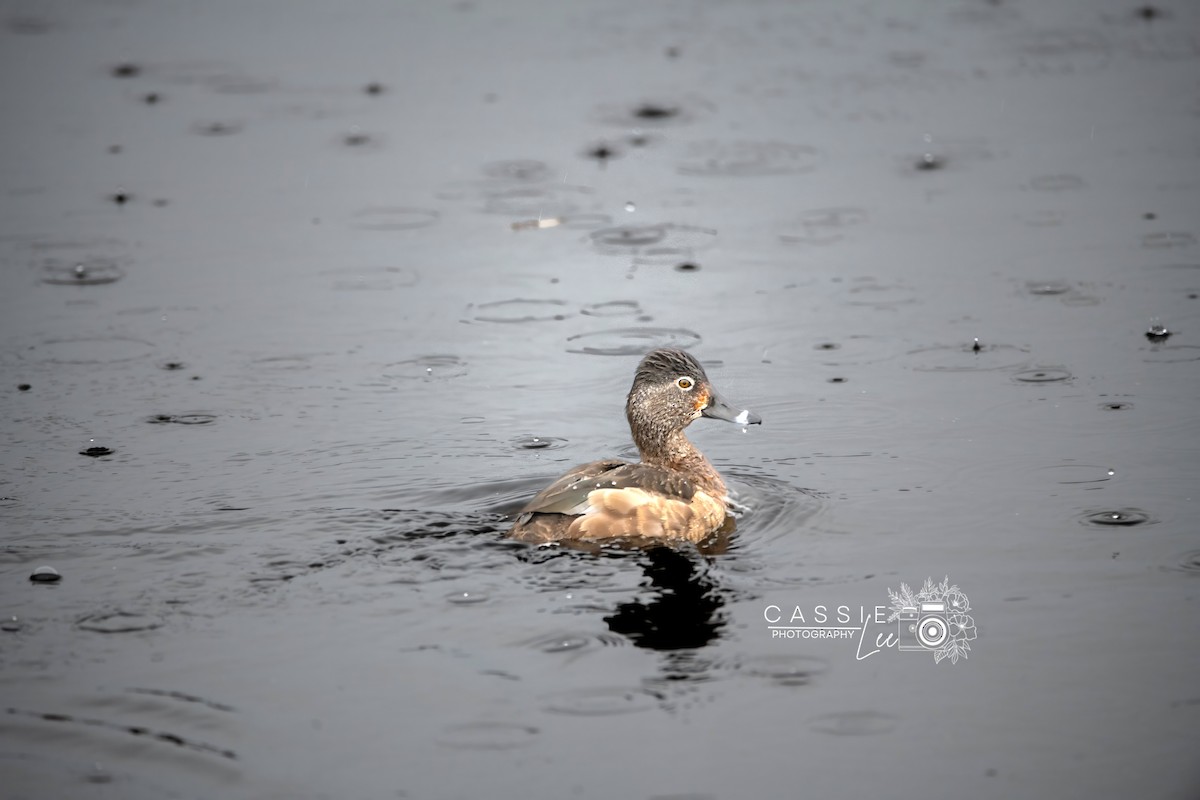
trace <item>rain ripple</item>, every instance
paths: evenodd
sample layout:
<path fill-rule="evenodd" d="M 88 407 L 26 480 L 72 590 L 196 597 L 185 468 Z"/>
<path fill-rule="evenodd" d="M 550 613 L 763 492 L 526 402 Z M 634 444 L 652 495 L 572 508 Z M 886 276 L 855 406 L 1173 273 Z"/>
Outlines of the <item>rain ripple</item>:
<path fill-rule="evenodd" d="M 567 352 L 581 354 L 613 356 L 631 356 L 644 354 L 654 349 L 666 347 L 684 349 L 695 347 L 701 340 L 700 335 L 690 330 L 682 328 L 629 327 L 578 334 L 568 338 Z"/>
<path fill-rule="evenodd" d="M 555 299 L 532 299 L 516 298 L 514 299 L 483 303 L 476 307 L 479 312 L 473 317 L 476 321 L 496 323 L 517 323 L 543 321 L 560 321 L 566 319 L 568 315 L 565 311 L 566 301 Z"/>
<path fill-rule="evenodd" d="M 1144 524 L 1157 522 L 1147 512 L 1136 508 L 1115 508 L 1111 509 L 1095 510 L 1085 512 L 1079 516 L 1079 521 L 1086 526 L 1113 527 L 1132 527 Z"/>
<path fill-rule="evenodd" d="M 831 713 L 810 719 L 809 726 L 813 731 L 839 736 L 863 736 L 890 733 L 898 724 L 899 718 L 895 715 L 867 710 Z"/>
<path fill-rule="evenodd" d="M 560 692 L 543 696 L 541 700 L 543 710 L 558 714 L 587 717 L 620 715 L 643 712 L 656 708 L 665 700 L 664 696 L 641 687 L 617 687 L 598 687 Z"/>
<path fill-rule="evenodd" d="M 1022 366 L 1025 362 L 1023 356 L 1029 352 L 1027 348 L 1002 344 L 981 344 L 977 341 L 970 344 L 952 345 L 935 345 L 911 350 L 905 355 L 913 362 L 911 368 L 916 371 L 933 372 L 969 372 L 1014 369 Z"/>
<path fill-rule="evenodd" d="M 495 721 L 482 721 L 446 726 L 436 740 L 437 744 L 451 749 L 500 751 L 530 746 L 535 743 L 540 732 L 538 728 L 526 724 Z"/>
<path fill-rule="evenodd" d="M 811 146 L 774 141 L 749 141 L 741 140 L 729 141 L 712 140 L 694 143 L 690 146 L 684 159 L 678 166 L 678 172 L 685 175 L 706 176 L 764 176 L 793 174 L 809 172 L 815 169 L 821 158 L 820 151 Z"/>

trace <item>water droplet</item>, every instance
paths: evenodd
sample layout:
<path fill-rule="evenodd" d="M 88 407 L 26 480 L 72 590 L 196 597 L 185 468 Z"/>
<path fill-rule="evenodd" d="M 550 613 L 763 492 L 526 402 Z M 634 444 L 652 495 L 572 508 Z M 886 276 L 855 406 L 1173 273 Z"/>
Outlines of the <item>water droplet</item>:
<path fill-rule="evenodd" d="M 212 422 L 216 422 L 217 418 L 215 414 L 176 414 L 173 422 L 177 425 L 208 425 Z"/>
<path fill-rule="evenodd" d="M 534 436 L 521 436 L 511 440 L 512 445 L 518 449 L 527 450 L 534 450 L 557 449 L 564 447 L 567 443 L 567 440 L 562 438 L 549 436 Z"/>
<path fill-rule="evenodd" d="M 86 256 L 67 262 L 54 258 L 47 259 L 41 263 L 42 283 L 54 285 L 88 286 L 112 283 L 120 279 L 124 274 L 121 263 L 118 259 L 104 256 Z"/>
<path fill-rule="evenodd" d="M 354 131 L 342 137 L 342 143 L 348 147 L 364 147 L 374 142 L 371 136 L 363 132 Z"/>
<path fill-rule="evenodd" d="M 429 355 L 387 365 L 382 377 L 390 381 L 410 379 L 431 380 L 442 380 L 465 375 L 469 372 L 468 365 L 457 357 L 452 355 Z"/>
<path fill-rule="evenodd" d="M 62 577 L 60 573 L 54 568 L 50 566 L 39 566 L 34 570 L 30 576 L 30 581 L 41 583 L 56 583 L 60 581 Z"/>
<path fill-rule="evenodd" d="M 679 112 L 678 108 L 650 103 L 646 103 L 634 109 L 633 115 L 639 119 L 650 120 L 658 120 L 665 119 L 676 116 Z"/>
<path fill-rule="evenodd" d="M 945 164 L 945 160 L 932 153 L 928 152 L 923 154 L 916 164 L 916 169 L 923 171 L 931 171 L 941 169 Z"/>
<path fill-rule="evenodd" d="M 1060 485 L 1077 485 L 1082 486 L 1105 483 L 1112 474 L 1105 467 L 1094 465 L 1071 463 L 1065 463 L 1042 468 L 1049 479 Z"/>
<path fill-rule="evenodd" d="M 684 102 L 673 102 L 663 99 L 649 99 L 632 105 L 627 103 L 605 104 L 597 108 L 596 115 L 601 122 L 627 128 L 655 128 L 673 125 L 687 124 L 711 112 L 713 108 L 711 104 L 699 98 L 687 97 Z"/>
<path fill-rule="evenodd" d="M 587 646 L 589 642 L 589 638 L 574 636 L 561 636 L 543 640 L 540 644 L 540 651 L 547 653 L 552 653 L 567 652 L 577 650 Z"/>
<path fill-rule="evenodd" d="M 1071 285 L 1063 281 L 1053 280 L 1045 280 L 1041 281 L 1029 281 L 1025 283 L 1026 291 L 1030 294 L 1044 296 L 1049 296 L 1063 294 L 1071 290 Z"/>
<path fill-rule="evenodd" d="M 1139 509 L 1133 508 L 1120 508 L 1086 512 L 1079 518 L 1084 525 L 1128 527 L 1144 524 L 1153 521 L 1149 514 Z"/>
<path fill-rule="evenodd" d="M 636 205 L 633 201 L 629 201 L 625 203 L 624 208 L 626 211 L 631 213 L 636 211 Z"/>
<path fill-rule="evenodd" d="M 975 337 L 973 343 L 972 348 L 971 348 L 973 352 L 978 353 L 983 349 L 981 345 L 978 337 Z"/>
<path fill-rule="evenodd" d="M 1112 476 L 1116 475 L 1115 474 L 1115 470 L 1111 469 L 1110 469 L 1108 470 L 1107 471 L 1107 475 Z"/>
<path fill-rule="evenodd" d="M 112 77 L 123 78 L 132 78 L 137 76 L 141 73 L 141 69 L 137 64 L 126 62 L 114 66 L 111 71 Z"/>
<path fill-rule="evenodd" d="M 1155 343 L 1164 342 L 1173 334 L 1163 325 L 1155 323 L 1150 325 L 1145 335 L 1148 340 Z"/>
<path fill-rule="evenodd" d="M 1059 367 L 1037 367 L 1018 372 L 1013 375 L 1013 381 L 1024 383 L 1043 383 L 1067 381 L 1073 377 L 1069 371 Z"/>
<path fill-rule="evenodd" d="M 681 262 L 675 266 L 675 271 L 686 272 L 694 272 L 700 270 L 700 266 L 693 262 Z"/>
<path fill-rule="evenodd" d="M 26 383 L 22 383 L 17 386 L 19 391 L 23 392 L 27 392 L 32 388 L 30 384 Z"/>
<path fill-rule="evenodd" d="M 95 439 L 89 439 L 82 449 L 80 449 L 79 453 L 86 456 L 93 457 L 100 457 L 113 454 L 115 451 L 108 447 L 97 443 Z"/>
<path fill-rule="evenodd" d="M 589 148 L 585 151 L 585 155 L 600 162 L 602 166 L 610 159 L 618 157 L 621 153 L 606 143 L 600 143 Z"/>
<path fill-rule="evenodd" d="M 213 423 L 217 418 L 215 415 L 206 413 L 194 412 L 193 413 L 173 414 L 168 414 L 162 413 L 151 415 L 146 421 L 151 424 L 205 425 Z"/>
<path fill-rule="evenodd" d="M 13 616 L 0 623 L 0 631 L 7 632 L 19 632 L 22 630 L 23 626 L 19 619 L 15 616 Z"/>
<path fill-rule="evenodd" d="M 456 605 L 472 605 L 486 602 L 491 598 L 487 595 L 479 592 L 462 591 L 453 593 L 446 596 L 447 601 Z"/>

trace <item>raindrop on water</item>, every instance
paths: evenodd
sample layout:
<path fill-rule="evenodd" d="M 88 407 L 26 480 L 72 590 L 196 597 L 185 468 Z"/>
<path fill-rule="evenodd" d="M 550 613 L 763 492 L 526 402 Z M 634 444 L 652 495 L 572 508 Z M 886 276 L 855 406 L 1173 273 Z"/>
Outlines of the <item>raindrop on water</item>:
<path fill-rule="evenodd" d="M 1150 515 L 1144 511 L 1134 508 L 1120 508 L 1086 512 L 1081 516 L 1080 521 L 1086 525 L 1128 527 L 1140 525 L 1153 521 Z"/>
<path fill-rule="evenodd" d="M 577 636 L 571 636 L 567 635 L 546 640 L 542 642 L 540 648 L 542 652 L 549 653 L 567 652 L 579 649 L 587 646 L 589 642 L 588 638 Z"/>
<path fill-rule="evenodd" d="M 458 605 L 471 605 L 485 602 L 490 598 L 486 595 L 478 592 L 461 591 L 447 595 L 446 599 L 451 603 Z"/>
<path fill-rule="evenodd" d="M 56 569 L 50 566 L 40 566 L 34 570 L 30 577 L 30 581 L 41 583 L 55 583 L 61 580 L 62 576 Z"/>
<path fill-rule="evenodd" d="M 1013 376 L 1013 380 L 1023 383 L 1038 384 L 1072 380 L 1073 375 L 1068 371 L 1060 367 L 1037 367 L 1016 372 Z"/>
<path fill-rule="evenodd" d="M 926 171 L 940 169 L 944 164 L 944 159 L 939 156 L 934 152 L 933 141 L 933 135 L 927 132 L 923 137 L 925 148 L 923 153 L 915 165 L 918 170 Z"/>
<path fill-rule="evenodd" d="M 632 201 L 627 201 L 624 206 L 624 209 L 628 212 L 632 213 L 632 212 L 636 211 L 636 204 Z"/>
<path fill-rule="evenodd" d="M 99 444 L 95 439 L 89 439 L 87 443 L 79 450 L 80 454 L 91 457 L 98 457 L 110 455 L 115 451 L 107 446 Z"/>
<path fill-rule="evenodd" d="M 1149 327 L 1145 334 L 1146 338 L 1152 342 L 1157 343 L 1166 341 L 1172 334 L 1164 325 L 1157 323 L 1152 323 Z"/>

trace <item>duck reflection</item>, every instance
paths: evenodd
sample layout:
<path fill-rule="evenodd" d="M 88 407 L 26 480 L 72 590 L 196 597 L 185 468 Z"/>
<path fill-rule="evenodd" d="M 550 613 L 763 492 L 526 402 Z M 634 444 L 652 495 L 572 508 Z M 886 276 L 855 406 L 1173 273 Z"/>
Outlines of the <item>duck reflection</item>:
<path fill-rule="evenodd" d="M 722 592 L 710 574 L 705 556 L 723 552 L 728 543 L 728 532 L 722 537 L 716 537 L 697 552 L 658 546 L 645 551 L 643 567 L 652 596 L 619 604 L 613 614 L 604 619 L 611 631 L 628 638 L 635 646 L 660 651 L 674 651 L 702 648 L 718 639 L 726 623 L 721 612 L 725 602 Z"/>

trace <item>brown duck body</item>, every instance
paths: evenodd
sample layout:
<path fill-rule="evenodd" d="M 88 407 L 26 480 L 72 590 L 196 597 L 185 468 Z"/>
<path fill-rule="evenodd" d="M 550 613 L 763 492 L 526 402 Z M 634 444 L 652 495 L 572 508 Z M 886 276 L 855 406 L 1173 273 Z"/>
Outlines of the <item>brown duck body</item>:
<path fill-rule="evenodd" d="M 748 411 L 736 411 L 718 398 L 698 361 L 681 350 L 661 349 L 650 352 L 640 363 L 626 402 L 626 413 L 642 462 L 630 463 L 618 460 L 597 461 L 574 468 L 534 497 L 518 514 L 510 536 L 528 542 L 579 541 L 643 538 L 647 539 L 701 541 L 725 524 L 729 499 L 727 489 L 717 470 L 684 435 L 684 428 L 701 415 L 752 425 L 762 421 Z"/>

